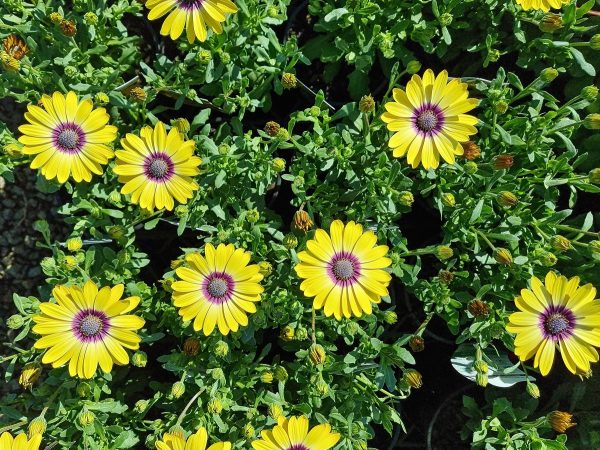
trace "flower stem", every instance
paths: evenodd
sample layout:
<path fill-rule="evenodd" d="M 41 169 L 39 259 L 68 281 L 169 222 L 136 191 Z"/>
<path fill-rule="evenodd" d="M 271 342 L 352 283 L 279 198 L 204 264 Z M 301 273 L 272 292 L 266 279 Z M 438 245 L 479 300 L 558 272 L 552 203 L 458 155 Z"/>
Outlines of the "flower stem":
<path fill-rule="evenodd" d="M 197 399 L 205 390 L 204 386 L 193 396 L 182 411 L 177 420 L 176 425 L 180 425 L 187 412 L 191 406 Z"/>
<path fill-rule="evenodd" d="M 483 239 L 485 243 L 489 246 L 492 251 L 495 251 L 496 249 L 494 245 L 492 243 L 487 237 L 484 233 L 472 227 L 471 229 Z"/>

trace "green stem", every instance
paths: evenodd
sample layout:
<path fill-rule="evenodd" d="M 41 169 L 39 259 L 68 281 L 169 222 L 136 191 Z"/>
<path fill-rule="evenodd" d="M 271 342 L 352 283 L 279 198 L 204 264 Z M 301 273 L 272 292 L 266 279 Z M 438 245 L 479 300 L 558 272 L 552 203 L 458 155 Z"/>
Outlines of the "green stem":
<path fill-rule="evenodd" d="M 179 426 L 183 420 L 187 412 L 191 406 L 197 399 L 205 390 L 204 386 L 193 396 L 182 411 L 177 420 L 176 425 L 177 426 Z"/>
<path fill-rule="evenodd" d="M 590 236 L 597 238 L 600 237 L 598 233 L 581 230 L 577 228 L 566 225 L 559 224 L 555 226 L 557 227 L 555 228 L 559 229 L 572 232 L 579 234 L 582 234 Z"/>
<path fill-rule="evenodd" d="M 27 422 L 27 418 L 16 423 L 0 428 L 0 433 L 7 431 L 10 431 L 21 426 L 26 424 Z"/>
<path fill-rule="evenodd" d="M 483 232 L 480 231 L 472 227 L 471 230 L 478 234 L 490 248 L 493 252 L 494 250 L 495 252 L 496 248 Z"/>
<path fill-rule="evenodd" d="M 435 253 L 435 251 L 431 249 L 417 249 L 419 250 L 415 250 L 402 253 L 399 254 L 400 257 L 417 256 L 426 255 Z"/>

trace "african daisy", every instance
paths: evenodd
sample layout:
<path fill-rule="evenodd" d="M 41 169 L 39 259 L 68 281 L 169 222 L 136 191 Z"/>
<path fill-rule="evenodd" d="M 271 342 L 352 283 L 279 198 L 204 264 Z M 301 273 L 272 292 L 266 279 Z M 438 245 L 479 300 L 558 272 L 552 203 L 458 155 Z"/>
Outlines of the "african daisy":
<path fill-rule="evenodd" d="M 208 435 L 205 428 L 201 427 L 193 434 L 186 439 L 178 433 L 164 433 L 162 440 L 156 442 L 156 449 L 159 450 L 229 450 L 233 447 L 230 442 L 221 442 L 213 444 L 207 449 Z"/>
<path fill-rule="evenodd" d="M 0 438 L 0 450 L 38 450 L 42 439 L 42 435 L 37 433 L 33 434 L 29 440 L 27 435 L 23 433 L 18 434 L 15 438 L 8 432 L 3 432 Z"/>
<path fill-rule="evenodd" d="M 563 5 L 569 4 L 573 0 L 516 0 L 517 4 L 518 4 L 525 10 L 539 10 L 547 12 L 551 9 L 561 9 Z"/>
<path fill-rule="evenodd" d="M 307 417 L 303 416 L 292 417 L 288 419 L 280 416 L 278 420 L 278 424 L 271 430 L 264 430 L 261 434 L 262 439 L 252 442 L 252 447 L 256 450 L 328 450 L 335 446 L 340 439 L 340 434 L 331 432 L 331 426 L 328 424 L 321 424 L 316 426 L 309 430 L 309 421 Z"/>

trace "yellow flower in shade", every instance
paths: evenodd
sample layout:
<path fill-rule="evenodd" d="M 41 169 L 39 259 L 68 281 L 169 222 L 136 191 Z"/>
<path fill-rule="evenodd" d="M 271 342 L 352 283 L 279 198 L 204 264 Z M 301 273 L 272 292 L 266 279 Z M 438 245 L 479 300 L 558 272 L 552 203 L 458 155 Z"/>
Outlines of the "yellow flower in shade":
<path fill-rule="evenodd" d="M 16 35 L 12 34 L 3 40 L 3 47 L 6 53 L 17 60 L 20 60 L 30 52 L 29 48 L 23 39 Z"/>
<path fill-rule="evenodd" d="M 52 292 L 56 303 L 45 302 L 40 304 L 41 314 L 34 316 L 33 320 L 36 324 L 33 328 L 34 332 L 43 336 L 33 345 L 38 349 L 47 349 L 41 362 L 57 367 L 64 366 L 68 361 L 70 375 L 82 378 L 91 378 L 96 372 L 98 365 L 106 373 L 112 371 L 113 363 L 124 365 L 129 364 L 129 356 L 124 348 L 137 350 L 141 339 L 136 332 L 144 326 L 144 320 L 138 316 L 125 314 L 134 309 L 140 302 L 140 297 L 131 297 L 121 300 L 125 287 L 121 284 L 111 287 L 102 287 L 99 291 L 94 282 L 89 281 L 81 288 L 77 286 L 56 286 Z"/>
<path fill-rule="evenodd" d="M 468 98 L 467 85 L 458 79 L 454 79 L 448 82 L 448 74 L 445 70 L 436 76 L 430 68 L 422 76 L 414 75 L 407 84 L 406 91 L 397 88 L 393 90 L 393 101 L 385 104 L 386 111 L 380 118 L 387 124 L 387 128 L 394 133 L 389 142 L 389 147 L 393 149 L 393 156 L 398 158 L 406 156 L 409 163 L 414 169 L 421 165 L 426 169 L 436 169 L 439 165 L 440 157 L 449 164 L 455 164 L 455 155 L 461 155 L 465 152 L 461 143 L 469 141 L 469 136 L 476 134 L 477 130 L 474 126 L 479 121 L 476 117 L 464 114 L 477 106 L 478 100 Z"/>
<path fill-rule="evenodd" d="M 173 200 L 185 204 L 193 196 L 193 192 L 199 188 L 192 178 L 200 173 L 198 167 L 202 162 L 200 158 L 193 155 L 195 144 L 193 140 L 184 140 L 180 132 L 174 127 L 167 133 L 163 122 L 158 122 L 154 128 L 147 126 L 142 128 L 139 136 L 132 134 L 127 134 L 125 138 L 121 140 L 122 150 L 116 150 L 116 166 L 113 171 L 119 176 L 119 181 L 124 184 L 121 194 L 131 194 L 131 203 L 138 204 L 143 208 L 151 211 L 155 208 L 173 210 L 175 204 Z"/>
<path fill-rule="evenodd" d="M 38 450 L 40 446 L 42 439 L 42 434 L 33 434 L 29 440 L 25 433 L 21 433 L 14 437 L 8 432 L 4 432 L 0 437 L 0 450 Z"/>
<path fill-rule="evenodd" d="M 298 416 L 287 419 L 282 416 L 278 417 L 278 424 L 271 430 L 266 430 L 261 433 L 262 439 L 252 442 L 252 447 L 256 450 L 328 450 L 335 446 L 340 439 L 340 434 L 331 432 L 331 426 L 328 424 L 321 424 L 316 426 L 309 430 L 309 421 L 307 417 L 303 416 Z"/>
<path fill-rule="evenodd" d="M 577 276 L 569 279 L 549 271 L 543 283 L 535 276 L 530 280 L 531 289 L 521 289 L 521 295 L 515 298 L 515 303 L 519 311 L 510 315 L 506 330 L 516 334 L 515 343 L 515 354 L 523 361 L 534 357 L 534 367 L 539 368 L 542 375 L 548 375 L 554 362 L 555 349 L 558 348 L 566 366 L 573 374 L 590 371 L 590 362 L 596 362 L 600 359 L 596 347 L 600 347 L 600 300 L 595 299 L 596 289 L 590 284 L 579 287 L 580 280 Z"/>
<path fill-rule="evenodd" d="M 41 100 L 43 108 L 29 104 L 24 118 L 30 123 L 18 127 L 22 134 L 19 140 L 24 146 L 22 153 L 36 155 L 31 164 L 32 169 L 41 168 L 41 173 L 49 180 L 57 178 L 59 183 L 65 183 L 71 175 L 75 182 L 91 181 L 92 173 L 99 175 L 103 173 L 102 166 L 107 164 L 109 159 L 113 157 L 113 152 L 108 145 L 116 139 L 117 128 L 108 124 L 109 116 L 103 107 L 94 109 L 92 100 L 88 99 L 79 101 L 76 94 L 71 91 L 66 96 L 56 91 L 52 96 L 44 95 Z"/>
<path fill-rule="evenodd" d="M 202 330 L 207 337 L 217 326 L 221 334 L 226 335 L 231 331 L 238 331 L 239 327 L 248 325 L 247 314 L 256 312 L 256 305 L 264 289 L 259 283 L 263 279 L 259 265 L 249 265 L 250 253 L 231 245 L 219 244 L 218 248 L 206 243 L 204 255 L 193 253 L 187 255 L 186 260 L 190 267 L 176 268 L 176 274 L 182 280 L 172 284 L 174 305 L 179 308 L 179 313 L 185 322 L 194 319 L 193 326 L 196 331 Z"/>
<path fill-rule="evenodd" d="M 360 317 L 364 314 L 372 314 L 372 303 L 380 303 L 381 297 L 389 295 L 387 288 L 392 276 L 383 269 L 391 265 L 391 260 L 386 257 L 389 248 L 384 245 L 377 245 L 377 237 L 373 231 L 363 232 L 363 227 L 351 221 L 345 225 L 336 219 L 331 225 L 329 234 L 321 229 L 316 230 L 313 240 L 307 241 L 307 250 L 298 254 L 300 263 L 295 266 L 295 270 L 299 277 L 305 279 L 300 287 L 306 297 L 314 297 L 313 308 L 318 309 L 324 308 L 326 316 L 334 315 L 336 319 L 341 320 L 342 316 L 349 318 L 353 316 Z"/>
<path fill-rule="evenodd" d="M 169 14 L 163 22 L 160 32 L 163 36 L 169 35 L 173 40 L 179 39 L 185 29 L 188 42 L 193 43 L 196 38 L 202 42 L 207 39 L 207 27 L 219 34 L 223 31 L 221 23 L 226 20 L 226 14 L 236 13 L 238 9 L 236 5 L 229 0 L 147 0 L 145 4 L 150 11 L 148 15 L 148 20 L 154 20 Z"/>
<path fill-rule="evenodd" d="M 539 10 L 547 12 L 551 9 L 561 9 L 563 5 L 569 4 L 573 0 L 516 0 L 516 3 L 520 5 L 524 10 Z"/>
<path fill-rule="evenodd" d="M 202 426 L 197 432 L 186 439 L 178 433 L 164 433 L 162 440 L 156 442 L 156 449 L 159 450 L 230 450 L 233 445 L 229 442 L 220 442 L 213 444 L 207 448 L 208 436 L 206 429 Z"/>

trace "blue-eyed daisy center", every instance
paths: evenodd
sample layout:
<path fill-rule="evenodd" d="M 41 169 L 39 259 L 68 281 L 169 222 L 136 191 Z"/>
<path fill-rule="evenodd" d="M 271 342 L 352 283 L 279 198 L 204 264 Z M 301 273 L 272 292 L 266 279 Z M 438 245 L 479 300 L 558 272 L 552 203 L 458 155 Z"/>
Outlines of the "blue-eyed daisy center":
<path fill-rule="evenodd" d="M 152 161 L 148 167 L 148 171 L 154 178 L 161 179 L 165 177 L 169 171 L 169 165 L 165 160 L 157 158 Z"/>
<path fill-rule="evenodd" d="M 80 139 L 79 134 L 75 130 L 71 129 L 63 129 L 58 135 L 57 141 L 60 146 L 65 149 L 70 150 L 74 150 L 78 147 Z"/>
<path fill-rule="evenodd" d="M 198 8 L 202 6 L 203 0 L 178 0 L 179 6 L 184 9 L 193 9 Z"/>
<path fill-rule="evenodd" d="M 81 334 L 87 337 L 92 337 L 96 336 L 102 332 L 103 328 L 103 322 L 101 318 L 97 316 L 92 314 L 87 314 L 81 321 L 79 325 L 79 330 Z"/>
<path fill-rule="evenodd" d="M 332 271 L 334 275 L 338 280 L 343 281 L 349 280 L 353 277 L 355 273 L 355 269 L 354 264 L 350 259 L 345 258 L 341 258 L 333 263 L 332 267 Z"/>
<path fill-rule="evenodd" d="M 210 280 L 206 288 L 210 295 L 216 298 L 222 298 L 227 294 L 229 290 L 229 286 L 226 279 L 220 278 L 221 277 L 217 277 Z"/>
<path fill-rule="evenodd" d="M 288 450 L 311 450 L 303 444 L 295 444 L 288 448 Z"/>
<path fill-rule="evenodd" d="M 425 132 L 429 132 L 435 129 L 439 122 L 439 118 L 435 111 L 427 109 L 418 114 L 416 122 L 419 129 Z"/>
<path fill-rule="evenodd" d="M 545 319 L 544 323 L 544 327 L 547 333 L 553 336 L 557 336 L 566 331 L 570 328 L 570 322 L 568 318 L 564 315 L 560 313 L 552 313 Z"/>

